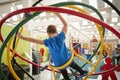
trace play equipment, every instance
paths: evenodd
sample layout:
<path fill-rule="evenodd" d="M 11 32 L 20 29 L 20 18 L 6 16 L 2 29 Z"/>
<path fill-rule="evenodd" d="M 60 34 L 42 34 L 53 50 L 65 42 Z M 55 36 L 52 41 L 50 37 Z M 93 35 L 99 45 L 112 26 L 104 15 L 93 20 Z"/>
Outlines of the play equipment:
<path fill-rule="evenodd" d="M 103 26 L 114 33 L 119 39 L 120 37 L 120 33 L 118 32 L 113 28 L 107 24 L 99 20 L 88 15 L 84 14 L 83 13 L 71 10 L 61 8 L 49 7 L 35 7 L 33 8 L 32 6 L 31 8 L 27 8 L 19 10 L 16 11 L 9 14 L 4 18 L 0 21 L 0 25 L 2 26 L 2 25 L 6 20 L 8 18 L 16 14 L 18 14 L 22 12 L 26 12 L 37 11 L 52 11 L 65 13 L 69 14 L 74 15 L 85 18 L 89 20 L 93 21 Z M 14 28 L 3 43 L 3 44 L 0 50 L 1 52 L 2 53 L 5 47 L 7 44 L 7 43 L 12 35 L 17 31 L 15 30 L 17 30 L 24 24 L 20 24 L 20 25 Z M 5 78 L 5 80 L 7 80 L 4 75 L 2 72 L 2 69 L 0 69 L 0 71 L 3 76 L 2 78 Z M 25 20 L 22 21 L 24 22 L 25 21 L 26 22 L 28 22 L 26 21 L 30 19 L 33 17 L 31 16 Z M 1 40 L 3 40 L 2 37 L 1 35 Z M 2 57 L 2 55 L 1 53 L 0 57 Z M 38 14 L 38 12 L 34 13 L 37 14 Z"/>

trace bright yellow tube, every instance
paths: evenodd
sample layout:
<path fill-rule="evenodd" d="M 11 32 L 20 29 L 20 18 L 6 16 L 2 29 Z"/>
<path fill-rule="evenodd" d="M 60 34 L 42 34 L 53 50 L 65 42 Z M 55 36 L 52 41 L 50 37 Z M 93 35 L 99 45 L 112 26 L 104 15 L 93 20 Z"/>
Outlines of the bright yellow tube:
<path fill-rule="evenodd" d="M 19 42 L 19 38 L 17 38 L 15 45 L 13 52 L 13 56 L 12 57 L 14 56 L 17 46 Z M 19 31 L 19 33 L 22 33 L 23 29 L 23 27 L 21 27 Z"/>
<path fill-rule="evenodd" d="M 20 80 L 20 79 L 15 72 L 13 68 L 11 63 L 10 52 L 10 46 L 12 45 L 10 45 L 12 41 L 12 37 L 13 38 L 12 36 L 8 43 L 7 48 L 7 57 L 8 67 L 11 73 L 16 80 Z"/>
<path fill-rule="evenodd" d="M 54 68 L 59 70 L 62 69 L 67 68 L 65 67 L 69 66 L 69 64 L 73 61 L 74 57 L 74 53 L 72 53 L 72 55 L 70 59 L 67 61 L 69 62 L 67 62 L 61 66 L 55 67 L 57 66 L 53 66 Z"/>
<path fill-rule="evenodd" d="M 98 29 L 100 36 L 100 44 L 101 42 L 100 51 L 100 55 L 98 57 L 98 61 L 97 59 L 96 65 L 91 71 L 88 76 L 87 75 L 84 80 L 87 80 L 88 77 L 90 77 L 95 70 L 99 64 L 100 61 L 102 57 L 103 47 L 104 42 L 102 33 L 100 29 L 99 28 L 99 27 L 96 28 Z"/>
<path fill-rule="evenodd" d="M 48 65 L 48 68 L 49 66 L 52 71 L 54 78 L 54 80 L 58 80 L 56 78 L 56 76 L 55 72 L 54 67 L 53 67 L 50 65 Z"/>
<path fill-rule="evenodd" d="M 75 50 L 74 50 L 72 51 L 75 55 L 76 56 L 80 59 L 81 59 L 90 64 L 93 66 L 97 66 L 91 62 L 87 60 L 83 57 L 75 52 Z"/>
<path fill-rule="evenodd" d="M 100 62 L 101 56 L 102 58 L 103 45 L 103 41 L 102 30 L 100 26 L 101 25 L 99 25 L 95 23 L 96 26 L 98 30 L 100 35 L 100 40 L 101 38 L 100 43 L 101 43 L 100 50 L 100 56 L 99 54 L 98 59 L 95 65 L 92 64 L 83 58 L 81 58 L 85 61 L 86 61 L 92 65 L 93 65 L 94 68 L 90 71 L 92 72 L 88 72 L 90 73 L 84 78 L 84 80 L 88 80 L 86 79 L 89 78 L 95 70 Z M 74 6 L 67 6 L 67 7 L 75 9 L 87 14 L 89 14 L 89 13 L 82 9 L 78 7 Z M 77 55 L 78 56 L 76 52 L 75 51 L 75 55 Z"/>
<path fill-rule="evenodd" d="M 11 73 L 16 80 L 20 80 L 20 79 L 15 72 L 12 66 L 11 62 L 11 58 L 12 58 L 13 58 L 13 57 L 15 53 L 15 51 L 17 47 L 19 40 L 18 38 L 15 45 L 15 47 L 12 53 L 13 53 L 12 56 L 12 57 L 10 55 L 10 46 L 12 45 L 10 45 L 12 41 L 12 37 L 13 38 L 12 36 L 9 42 L 8 41 L 7 52 L 7 57 L 8 67 Z M 23 28 L 23 26 L 20 30 L 20 34 L 22 32 Z"/>

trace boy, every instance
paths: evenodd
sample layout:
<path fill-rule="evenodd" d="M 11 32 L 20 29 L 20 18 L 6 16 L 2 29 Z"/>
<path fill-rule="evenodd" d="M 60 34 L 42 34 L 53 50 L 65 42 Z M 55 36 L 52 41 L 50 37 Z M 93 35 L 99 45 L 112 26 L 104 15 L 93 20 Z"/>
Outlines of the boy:
<path fill-rule="evenodd" d="M 56 14 L 63 24 L 63 26 L 62 31 L 58 34 L 57 30 L 55 26 L 56 25 L 49 25 L 47 28 L 47 33 L 49 37 L 48 39 L 43 40 L 39 40 L 31 38 L 25 37 L 21 35 L 18 33 L 18 37 L 22 39 L 27 41 L 32 42 L 39 44 L 43 44 L 48 47 L 50 51 L 51 57 L 55 65 L 56 66 L 60 66 L 64 64 L 70 59 L 71 55 L 71 53 L 69 53 L 64 41 L 65 41 L 66 36 L 65 35 L 67 32 L 68 27 L 67 23 L 62 16 L 58 13 L 53 13 Z M 69 66 L 78 71 L 82 77 L 87 75 L 88 72 L 83 70 L 73 61 Z M 60 70 L 65 80 L 70 80 L 69 76 L 68 78 L 67 70 L 65 69 L 61 69 L 63 70 Z"/>

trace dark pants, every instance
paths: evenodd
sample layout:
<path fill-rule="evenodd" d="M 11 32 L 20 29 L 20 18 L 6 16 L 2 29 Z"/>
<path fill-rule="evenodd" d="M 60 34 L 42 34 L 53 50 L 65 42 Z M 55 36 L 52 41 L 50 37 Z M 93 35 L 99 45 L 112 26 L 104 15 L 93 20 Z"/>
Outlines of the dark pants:
<path fill-rule="evenodd" d="M 120 56 L 116 56 L 118 57 L 115 57 L 117 61 L 117 65 L 119 65 L 120 63 Z"/>
<path fill-rule="evenodd" d="M 81 74 L 85 73 L 84 72 L 84 70 L 83 70 L 73 61 L 70 65 L 70 67 L 76 70 Z M 70 78 L 69 77 L 66 69 L 61 69 L 63 70 L 60 70 L 65 80 L 70 80 Z"/>

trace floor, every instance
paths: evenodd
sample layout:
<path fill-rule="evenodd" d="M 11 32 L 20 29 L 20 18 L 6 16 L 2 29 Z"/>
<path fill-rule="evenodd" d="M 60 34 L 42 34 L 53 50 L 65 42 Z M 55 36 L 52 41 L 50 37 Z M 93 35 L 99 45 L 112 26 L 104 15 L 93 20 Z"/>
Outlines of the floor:
<path fill-rule="evenodd" d="M 36 75 L 31 76 L 34 77 L 35 80 L 54 80 L 52 72 L 47 70 L 42 71 L 40 74 Z M 91 77 L 88 79 L 86 80 L 102 80 L 102 78 L 100 74 L 99 76 L 95 76 Z M 103 63 L 105 62 L 101 61 L 96 70 L 95 73 L 100 72 L 102 72 L 100 70 L 100 66 L 104 64 Z M 88 65 L 83 68 L 84 69 L 89 71 L 93 68 L 91 66 L 87 64 Z M 118 79 L 119 80 L 120 80 L 120 72 L 116 72 L 115 70 L 116 75 Z M 75 61 L 80 63 L 80 65 L 84 64 L 84 62 L 80 61 L 79 60 L 75 58 Z M 93 63 L 96 62 L 97 58 L 98 57 L 94 57 L 92 60 Z M 26 76 L 25 79 L 26 80 L 32 80 L 30 78 Z M 46 63 L 42 63 L 41 65 L 46 65 Z M 110 77 L 109 80 L 111 80 Z M 61 75 L 60 78 L 62 77 Z M 56 79 L 59 80 L 61 79 Z M 68 68 L 68 70 L 69 70 L 69 69 Z M 71 78 L 71 80 L 72 80 L 72 79 Z"/>
<path fill-rule="evenodd" d="M 37 75 L 33 75 L 32 77 L 36 80 L 54 80 L 54 79 L 51 72 L 47 71 L 43 71 L 41 74 Z M 102 80 L 101 74 L 100 76 L 97 76 L 99 77 L 95 79 L 89 78 L 86 80 Z M 116 72 L 117 78 L 119 80 L 120 78 L 120 72 Z M 32 80 L 28 77 L 25 77 L 25 80 Z M 111 80 L 110 77 L 109 80 Z M 57 80 L 59 80 L 58 78 Z"/>

